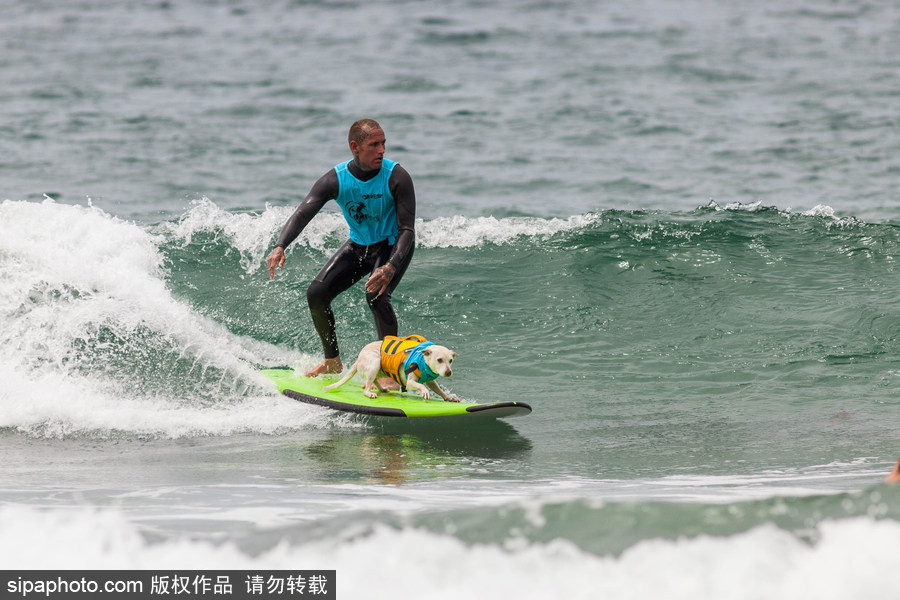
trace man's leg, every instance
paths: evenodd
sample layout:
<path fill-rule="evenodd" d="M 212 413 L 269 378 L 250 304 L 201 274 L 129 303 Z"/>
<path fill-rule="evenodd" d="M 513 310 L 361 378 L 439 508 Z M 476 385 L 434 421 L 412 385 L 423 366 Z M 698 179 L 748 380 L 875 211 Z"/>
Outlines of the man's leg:
<path fill-rule="evenodd" d="M 400 282 L 408 267 L 414 251 L 410 251 L 406 257 L 404 263 L 399 266 L 386 291 L 382 294 L 371 292 L 366 292 L 366 299 L 375 321 L 378 339 L 384 339 L 385 335 L 398 335 L 398 322 L 391 301 L 391 294 Z M 377 258 L 371 270 L 373 271 L 386 263 L 390 256 L 393 246 L 386 246 Z"/>
<path fill-rule="evenodd" d="M 337 340 L 334 315 L 331 308 L 332 301 L 341 293 L 348 289 L 361 278 L 365 272 L 353 245 L 348 241 L 330 259 L 311 283 L 307 291 L 307 298 L 314 326 L 322 343 L 324 355 L 324 361 L 306 373 L 306 376 L 312 377 L 325 373 L 339 373 L 343 369 Z"/>
<path fill-rule="evenodd" d="M 389 335 L 397 336 L 399 330 L 397 318 L 391 303 L 391 294 L 402 278 L 411 260 L 414 251 L 410 251 L 405 261 L 398 270 L 384 294 L 379 294 L 372 292 L 367 292 L 366 299 L 375 321 L 378 338 L 382 340 Z M 389 245 L 379 256 L 371 271 L 373 271 L 386 263 L 393 247 Z M 400 390 L 399 384 L 390 377 L 378 379 L 378 382 L 384 389 Z"/>

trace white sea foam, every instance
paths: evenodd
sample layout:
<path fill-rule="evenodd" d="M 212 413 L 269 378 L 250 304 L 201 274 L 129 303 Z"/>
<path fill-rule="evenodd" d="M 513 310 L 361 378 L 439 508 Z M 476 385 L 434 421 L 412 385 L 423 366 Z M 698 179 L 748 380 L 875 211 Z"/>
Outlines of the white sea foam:
<path fill-rule="evenodd" d="M 263 213 L 239 213 L 223 210 L 207 198 L 193 202 L 191 207 L 178 221 L 162 223 L 153 229 L 163 235 L 180 241 L 185 245 L 190 244 L 195 236 L 201 233 L 211 233 L 241 253 L 241 265 L 249 274 L 262 268 L 274 239 L 293 212 L 294 207 L 277 207 L 267 206 Z M 322 251 L 328 250 L 327 241 L 334 233 L 345 239 L 349 230 L 341 214 L 331 211 L 323 211 L 304 230 L 297 242 Z"/>
<path fill-rule="evenodd" d="M 151 570 L 204 569 L 336 569 L 340 598 L 498 598 L 588 598 L 704 600 L 766 598 L 771 600 L 805 598 L 844 600 L 848 598 L 893 599 L 900 595 L 900 584 L 894 574 L 900 550 L 900 523 L 862 518 L 823 522 L 821 538 L 812 546 L 769 524 L 729 537 L 702 536 L 675 540 L 651 539 L 640 542 L 617 557 L 591 555 L 564 541 L 466 545 L 455 537 L 414 529 L 377 528 L 372 534 L 343 541 L 321 541 L 304 544 L 282 543 L 258 556 L 248 554 L 232 543 L 218 544 L 181 538 L 150 544 L 135 525 L 117 511 L 82 509 L 46 510 L 9 506 L 0 509 L 0 563 L 7 569 L 147 569 Z"/>
<path fill-rule="evenodd" d="M 174 241 L 189 245 L 200 233 L 210 233 L 241 254 L 243 267 L 250 273 L 262 265 L 271 238 L 291 212 L 288 208 L 269 208 L 259 215 L 226 212 L 207 200 L 196 202 L 181 220 L 147 228 L 116 218 L 93 206 L 61 205 L 49 199 L 41 203 L 5 201 L 0 205 L 0 378 L 0 426 L 17 428 L 35 435 L 54 436 L 115 431 L 176 437 L 200 434 L 225 434 L 240 431 L 273 432 L 290 423 L 300 426 L 325 420 L 321 411 L 266 394 L 265 383 L 255 370 L 259 364 L 293 364 L 298 358 L 295 351 L 236 335 L 172 295 L 166 284 L 166 264 L 159 246 Z M 101 352 L 116 353 L 117 347 L 104 340 L 105 331 L 118 340 L 133 341 L 138 356 L 147 348 L 162 347 L 167 356 L 194 363 L 190 371 L 203 374 L 211 368 L 228 394 L 207 393 L 224 401 L 211 405 L 172 391 L 123 389 L 123 382 L 110 375 L 108 366 L 95 373 L 90 362 Z M 566 219 L 492 218 L 469 219 L 458 217 L 419 223 L 419 245 L 465 247 L 488 242 L 501 244 L 518 236 L 545 236 L 586 225 L 594 216 L 577 216 Z M 306 245 L 322 249 L 346 235 L 346 225 L 338 214 L 324 212 L 304 234 Z M 92 354 L 76 365 L 80 346 Z M 300 366 L 312 366 L 313 357 L 300 356 Z"/>
<path fill-rule="evenodd" d="M 427 222 L 420 221 L 417 225 L 418 242 L 425 247 L 474 247 L 485 243 L 504 244 L 521 237 L 537 236 L 548 237 L 557 233 L 582 228 L 598 220 L 599 216 L 592 214 L 572 216 L 564 219 L 558 218 L 511 217 L 505 218 L 486 217 L 470 218 L 459 216 L 438 218 Z"/>
<path fill-rule="evenodd" d="M 175 397 L 135 398 L 120 395 L 100 382 L 57 372 L 25 374 L 8 364 L 0 365 L 0 427 L 10 427 L 32 435 L 57 438 L 75 435 L 108 436 L 113 432 L 168 437 L 187 437 L 199 435 L 225 435 L 248 431 L 266 434 L 283 431 L 288 423 L 295 429 L 327 422 L 321 411 L 274 395 L 251 395 L 238 401 L 224 402 L 211 406 L 193 405 Z"/>
<path fill-rule="evenodd" d="M 808 210 L 801 213 L 806 216 L 814 216 L 834 218 L 835 216 L 835 212 L 833 208 L 829 206 L 820 204 Z"/>
<path fill-rule="evenodd" d="M 265 211 L 259 214 L 239 213 L 224 210 L 208 199 L 196 201 L 182 218 L 174 222 L 160 224 L 154 230 L 188 245 L 198 233 L 211 233 L 239 251 L 242 256 L 241 264 L 249 273 L 262 267 L 271 244 L 293 211 L 293 207 L 279 207 L 267 206 Z M 512 217 L 441 217 L 430 220 L 418 219 L 416 223 L 416 244 L 422 247 L 472 247 L 487 243 L 498 244 L 508 243 L 518 238 L 535 236 L 546 237 L 565 231 L 582 228 L 602 218 L 598 214 L 589 213 L 564 218 Z M 306 227 L 295 243 L 325 251 L 334 250 L 329 246 L 347 238 L 348 228 L 342 216 L 333 210 L 323 210 Z"/>
<path fill-rule="evenodd" d="M 266 392 L 263 379 L 256 371 L 256 364 L 288 364 L 297 358 L 294 352 L 230 333 L 225 327 L 199 314 L 171 294 L 165 282 L 159 239 L 135 224 L 119 220 L 96 208 L 60 205 L 48 200 L 42 203 L 2 202 L 0 211 L 0 426 L 17 428 L 37 434 L 56 436 L 74 432 L 120 430 L 127 432 L 171 436 L 230 433 L 236 431 L 273 432 L 288 423 L 303 424 L 322 417 L 319 412 Z M 94 352 L 105 344 L 98 332 L 106 329 L 125 339 L 139 337 L 138 331 L 165 340 L 167 350 L 191 358 L 201 371 L 212 367 L 222 374 L 222 386 L 243 391 L 214 406 L 204 406 L 176 393 L 156 392 L 149 395 L 121 394 L 120 383 L 106 371 L 96 374 L 89 369 L 72 367 L 80 345 L 91 343 Z"/>
<path fill-rule="evenodd" d="M 712 198 L 705 207 L 718 211 L 751 212 L 757 212 L 773 208 L 773 206 L 764 206 L 761 200 L 750 203 L 734 202 L 730 202 L 722 206 Z M 859 222 L 852 217 L 844 218 L 838 217 L 834 208 L 830 206 L 822 204 L 818 204 L 812 208 L 798 213 L 803 216 L 828 218 L 838 221 L 842 221 L 846 220 L 853 223 Z M 780 212 L 786 215 L 794 214 L 791 208 L 780 210 Z"/>

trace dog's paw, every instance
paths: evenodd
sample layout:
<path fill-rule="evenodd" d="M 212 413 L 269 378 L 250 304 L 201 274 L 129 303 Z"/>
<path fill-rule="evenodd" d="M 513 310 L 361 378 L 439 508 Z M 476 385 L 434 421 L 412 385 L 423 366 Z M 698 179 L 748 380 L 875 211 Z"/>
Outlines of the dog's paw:
<path fill-rule="evenodd" d="M 363 391 L 363 395 L 369 398 L 370 399 L 376 399 L 378 395 L 376 392 L 368 391 Z"/>
<path fill-rule="evenodd" d="M 455 396 L 447 396 L 443 398 L 445 399 L 444 400 L 448 402 L 460 402 L 459 398 Z"/>
<path fill-rule="evenodd" d="M 427 390 L 422 390 L 421 393 L 422 399 L 425 400 L 429 400 L 430 398 L 430 392 Z"/>

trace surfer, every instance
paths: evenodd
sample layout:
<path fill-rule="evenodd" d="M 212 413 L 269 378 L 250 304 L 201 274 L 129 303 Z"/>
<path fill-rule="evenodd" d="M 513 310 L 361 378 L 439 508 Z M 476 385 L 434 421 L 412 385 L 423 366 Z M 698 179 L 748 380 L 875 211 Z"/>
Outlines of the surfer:
<path fill-rule="evenodd" d="M 900 483 L 900 460 L 895 464 L 892 470 L 887 477 L 886 480 L 887 483 Z"/>
<path fill-rule="evenodd" d="M 309 378 L 326 373 L 338 373 L 343 370 L 331 304 L 334 299 L 368 274 L 365 286 L 367 303 L 374 317 L 379 339 L 398 334 L 398 324 L 391 302 L 391 295 L 408 267 L 414 249 L 415 193 L 411 176 L 401 165 L 384 157 L 386 140 L 382 127 L 374 119 L 361 119 L 351 126 L 347 140 L 354 158 L 337 165 L 317 180 L 306 197 L 285 224 L 277 241 L 267 260 L 270 279 L 274 277 L 276 267 L 282 268 L 286 260 L 285 248 L 298 237 L 309 222 L 329 200 L 335 200 L 340 207 L 350 229 L 350 237 L 326 263 L 307 288 L 307 299 L 315 328 L 321 340 L 324 352 L 324 361 L 306 373 Z"/>

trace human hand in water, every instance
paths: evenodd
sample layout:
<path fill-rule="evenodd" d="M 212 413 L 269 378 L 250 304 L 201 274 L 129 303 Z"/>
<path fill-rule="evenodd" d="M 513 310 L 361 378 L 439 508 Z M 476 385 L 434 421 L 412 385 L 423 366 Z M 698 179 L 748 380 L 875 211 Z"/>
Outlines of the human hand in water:
<path fill-rule="evenodd" d="M 276 266 L 282 269 L 287 257 L 284 252 L 284 248 L 280 246 L 276 246 L 269 255 L 266 260 L 268 267 L 270 279 L 274 278 Z"/>

